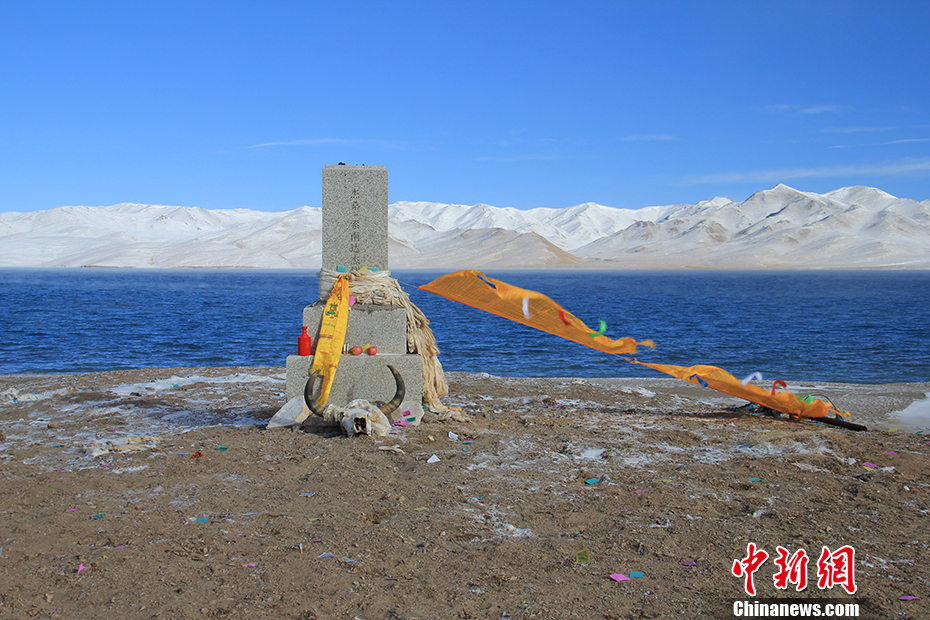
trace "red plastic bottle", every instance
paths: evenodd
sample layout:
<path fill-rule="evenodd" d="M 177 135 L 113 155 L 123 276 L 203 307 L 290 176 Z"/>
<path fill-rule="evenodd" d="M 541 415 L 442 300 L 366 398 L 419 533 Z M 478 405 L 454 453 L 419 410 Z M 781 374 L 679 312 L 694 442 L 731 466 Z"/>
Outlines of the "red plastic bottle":
<path fill-rule="evenodd" d="M 307 326 L 302 326 L 302 333 L 298 339 L 298 355 L 305 356 L 312 355 L 312 339 L 307 333 Z"/>

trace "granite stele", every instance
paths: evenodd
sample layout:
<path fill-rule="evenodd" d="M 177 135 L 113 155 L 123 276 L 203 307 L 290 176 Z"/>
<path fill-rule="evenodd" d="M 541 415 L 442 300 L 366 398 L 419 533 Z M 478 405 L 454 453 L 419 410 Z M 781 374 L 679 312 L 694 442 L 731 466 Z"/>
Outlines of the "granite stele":
<path fill-rule="evenodd" d="M 339 273 L 388 274 L 388 172 L 384 166 L 345 165 L 326 165 L 322 175 L 322 265 L 320 276 L 319 299 L 303 309 L 303 323 L 316 346 L 326 300 Z M 419 353 L 408 353 L 406 309 L 402 306 L 381 302 L 376 298 L 368 303 L 355 302 L 349 309 L 345 347 L 376 347 L 376 354 L 353 355 L 345 351 L 341 356 L 327 404 L 342 408 L 353 400 L 388 401 L 394 396 L 396 385 L 388 366 L 393 366 L 403 378 L 406 390 L 402 403 L 390 417 L 392 421 L 400 418 L 418 425 L 423 415 L 422 395 L 423 361 Z M 308 413 L 302 402 L 302 397 L 313 361 L 313 355 L 288 355 L 286 363 L 286 395 L 289 402 L 269 425 L 284 426 L 300 422 Z M 290 405 L 291 415 L 285 415 Z"/>

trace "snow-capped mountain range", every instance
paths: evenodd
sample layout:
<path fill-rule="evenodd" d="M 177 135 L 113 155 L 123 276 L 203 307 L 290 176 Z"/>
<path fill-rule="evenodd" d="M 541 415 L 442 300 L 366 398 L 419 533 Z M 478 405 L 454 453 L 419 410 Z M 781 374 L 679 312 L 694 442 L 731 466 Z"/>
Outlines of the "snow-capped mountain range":
<path fill-rule="evenodd" d="M 390 268 L 506 268 L 557 267 L 635 269 L 719 268 L 723 269 L 930 268 L 930 201 L 898 198 L 875 188 L 855 185 L 819 195 L 779 185 L 738 202 L 719 197 L 698 203 L 623 209 L 588 203 L 566 208 L 519 209 L 424 202 L 395 202 L 389 206 Z M 70 267 L 87 266 L 163 268 L 188 267 L 317 268 L 321 267 L 321 209 L 306 206 L 282 213 L 239 209 L 223 210 L 125 203 L 103 207 L 66 206 L 44 211 L 0 213 L 0 267 Z"/>

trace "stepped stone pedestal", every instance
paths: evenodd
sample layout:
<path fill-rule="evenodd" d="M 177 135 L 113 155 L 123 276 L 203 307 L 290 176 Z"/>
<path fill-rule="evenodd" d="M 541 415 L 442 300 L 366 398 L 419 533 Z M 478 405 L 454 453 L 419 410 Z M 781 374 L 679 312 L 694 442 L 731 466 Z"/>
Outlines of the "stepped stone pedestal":
<path fill-rule="evenodd" d="M 342 407 L 352 400 L 389 401 L 395 393 L 395 381 L 387 366 L 392 365 L 405 381 L 406 395 L 400 407 L 390 416 L 392 421 L 402 417 L 416 419 L 411 423 L 418 424 L 422 416 L 422 359 L 420 355 L 407 353 L 406 336 L 406 311 L 403 307 L 357 303 L 350 307 L 345 343 L 348 347 L 372 345 L 379 349 L 375 356 L 342 354 L 327 404 Z M 358 270 L 365 267 L 384 271 L 388 269 L 388 174 L 384 166 L 365 166 L 327 165 L 323 172 L 323 270 L 335 272 Z M 314 356 L 288 355 L 286 363 L 286 396 L 288 400 L 303 394 Z M 316 346 L 324 307 L 330 291 L 328 285 L 321 281 L 320 300 L 304 308 L 302 321 Z"/>

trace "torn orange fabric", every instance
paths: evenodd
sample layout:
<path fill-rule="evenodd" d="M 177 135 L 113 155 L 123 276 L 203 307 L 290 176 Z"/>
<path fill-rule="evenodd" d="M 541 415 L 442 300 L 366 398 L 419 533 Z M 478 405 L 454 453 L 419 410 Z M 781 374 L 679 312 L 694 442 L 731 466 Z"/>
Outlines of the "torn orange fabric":
<path fill-rule="evenodd" d="M 517 287 L 495 279 L 475 270 L 462 270 L 442 276 L 418 288 L 564 338 L 606 353 L 617 354 L 631 354 L 636 352 L 638 345 L 654 347 L 652 340 L 639 341 L 626 337 L 614 340 L 602 335 L 606 325 L 602 321 L 600 330 L 593 330 L 550 298 L 538 292 Z"/>
<path fill-rule="evenodd" d="M 831 412 L 841 416 L 849 416 L 848 412 L 843 412 L 838 410 L 819 399 L 802 399 L 790 392 L 769 390 L 753 384 L 743 385 L 741 381 L 728 372 L 718 367 L 706 365 L 683 366 L 642 362 L 630 359 L 631 363 L 642 365 L 677 378 L 735 396 L 796 417 L 805 418 L 824 418 Z"/>

